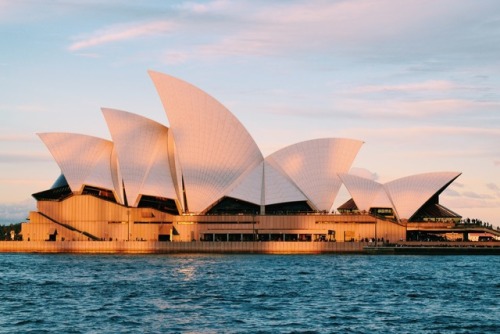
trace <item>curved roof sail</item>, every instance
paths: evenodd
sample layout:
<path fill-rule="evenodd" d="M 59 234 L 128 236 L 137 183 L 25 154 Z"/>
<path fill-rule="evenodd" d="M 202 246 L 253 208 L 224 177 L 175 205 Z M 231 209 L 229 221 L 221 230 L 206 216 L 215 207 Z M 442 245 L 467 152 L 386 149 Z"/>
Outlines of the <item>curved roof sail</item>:
<path fill-rule="evenodd" d="M 102 111 L 107 123 L 116 148 L 121 173 L 125 186 L 127 201 L 131 206 L 137 206 L 141 195 L 148 195 L 169 198 L 177 200 L 177 196 L 171 174 L 171 170 L 168 155 L 168 128 L 150 119 L 128 112 L 113 109 L 103 108 Z"/>
<path fill-rule="evenodd" d="M 215 99 L 203 91 L 192 85 L 179 79 L 157 72 L 149 71 L 164 107 L 173 135 L 182 172 L 187 201 L 186 205 L 190 212 L 201 213 L 213 203 L 230 191 L 232 184 L 249 169 L 253 169 L 263 158 L 261 153 L 253 139 L 247 131 L 231 112 Z"/>
<path fill-rule="evenodd" d="M 163 199 L 175 200 L 179 213 L 205 214 L 216 204 L 218 210 L 233 202 L 241 201 L 255 213 L 255 205 L 260 205 L 262 214 L 269 208 L 270 212 L 278 212 L 283 208 L 303 209 L 330 212 L 343 183 L 353 198 L 342 209 L 368 211 L 373 208 L 392 208 L 398 219 L 418 220 L 425 210 L 437 207 L 440 193 L 462 174 L 457 172 L 438 172 L 413 175 L 382 184 L 348 172 L 363 143 L 359 140 L 340 138 L 326 138 L 304 141 L 286 147 L 264 158 L 253 138 L 235 116 L 217 100 L 198 88 L 182 80 L 158 72 L 148 71 L 158 93 L 170 124 L 170 128 L 142 116 L 119 110 L 106 108 L 102 110 L 113 141 L 80 134 L 64 133 L 38 133 L 58 164 L 64 177 L 64 193 L 80 193 L 85 185 L 112 190 L 118 203 L 135 207 L 139 205 L 142 196 L 159 197 Z"/>
<path fill-rule="evenodd" d="M 371 207 L 387 207 L 392 208 L 392 205 L 383 187 L 383 185 L 373 180 L 355 175 L 343 173 L 339 173 L 339 176 L 349 192 L 359 211 L 369 212 Z"/>
<path fill-rule="evenodd" d="M 317 210 L 324 211 L 330 211 L 342 183 L 337 173 L 347 173 L 363 142 L 358 140 L 338 138 L 325 138 L 301 142 L 284 148 L 270 155 L 266 160 L 283 171 L 307 197 Z"/>
<path fill-rule="evenodd" d="M 440 193 L 457 178 L 462 174 L 458 172 L 431 172 L 404 177 L 384 184 L 386 190 L 392 200 L 397 213 L 400 219 L 410 219 L 431 197 Z"/>
<path fill-rule="evenodd" d="M 263 164 L 265 162 L 262 162 L 242 176 L 241 180 L 239 180 L 234 184 L 234 188 L 229 192 L 227 196 L 245 201 L 251 203 L 258 205 L 262 205 L 262 198 L 263 194 L 262 190 L 264 169 Z"/>
<path fill-rule="evenodd" d="M 289 202 L 307 201 L 308 199 L 301 191 L 292 180 L 279 169 L 273 166 L 266 157 L 264 164 L 265 182 L 265 190 L 264 197 L 265 195 L 264 205 L 270 205 Z"/>
<path fill-rule="evenodd" d="M 107 140 L 87 135 L 70 133 L 39 133 L 38 135 L 47 147 L 58 164 L 72 191 L 77 192 L 81 191 L 84 184 L 87 184 L 115 191 L 115 187 L 113 183 L 113 173 L 116 173 L 111 164 L 111 159 L 113 148 L 113 143 Z M 117 195 L 120 192 L 116 191 Z"/>

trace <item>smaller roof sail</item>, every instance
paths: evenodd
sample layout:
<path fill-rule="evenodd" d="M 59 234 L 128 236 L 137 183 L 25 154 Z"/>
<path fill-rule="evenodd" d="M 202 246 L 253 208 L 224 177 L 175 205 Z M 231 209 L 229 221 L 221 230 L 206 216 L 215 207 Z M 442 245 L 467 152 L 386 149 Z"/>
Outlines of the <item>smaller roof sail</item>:
<path fill-rule="evenodd" d="M 282 203 L 292 202 L 307 201 L 308 199 L 288 176 L 283 173 L 280 169 L 275 167 L 271 162 L 266 159 L 264 163 L 264 170 L 265 176 L 264 181 L 265 185 L 264 196 L 264 205 L 270 205 Z"/>
<path fill-rule="evenodd" d="M 131 206 L 137 206 L 141 195 L 157 196 L 176 200 L 177 196 L 171 174 L 171 169 L 168 155 L 168 128 L 150 119 L 128 112 L 103 107 L 102 111 L 107 123 L 116 148 L 121 173 L 125 186 L 127 201 Z"/>
<path fill-rule="evenodd" d="M 84 184 L 88 184 L 115 191 L 113 183 L 113 170 L 111 167 L 111 159 L 113 148 L 113 143 L 107 140 L 91 136 L 71 133 L 39 133 L 38 135 L 47 147 L 58 164 L 72 191 L 77 192 L 81 191 Z"/>
<path fill-rule="evenodd" d="M 342 183 L 338 175 L 340 173 L 347 173 L 363 142 L 358 140 L 339 138 L 323 138 L 298 143 L 284 148 L 270 155 L 266 160 L 283 171 L 307 197 L 317 210 L 324 211 L 330 211 L 341 186 Z"/>
<path fill-rule="evenodd" d="M 235 182 L 234 187 L 228 194 L 227 196 L 230 197 L 243 200 L 244 201 L 258 205 L 262 205 L 262 199 L 263 195 L 262 191 L 263 179 L 264 168 L 263 166 L 264 162 L 261 162 L 251 170 L 244 174 L 243 174 L 241 178 Z"/>
<path fill-rule="evenodd" d="M 457 178 L 462 174 L 459 172 L 432 172 L 409 176 L 394 180 L 385 184 L 384 187 L 392 200 L 399 219 L 409 219 L 432 197 L 441 193 L 445 189 Z"/>
<path fill-rule="evenodd" d="M 344 173 L 340 173 L 339 176 L 350 194 L 358 210 L 362 212 L 369 212 L 371 207 L 383 207 L 392 208 L 392 205 L 384 189 L 383 185 L 373 180 L 355 175 Z"/>

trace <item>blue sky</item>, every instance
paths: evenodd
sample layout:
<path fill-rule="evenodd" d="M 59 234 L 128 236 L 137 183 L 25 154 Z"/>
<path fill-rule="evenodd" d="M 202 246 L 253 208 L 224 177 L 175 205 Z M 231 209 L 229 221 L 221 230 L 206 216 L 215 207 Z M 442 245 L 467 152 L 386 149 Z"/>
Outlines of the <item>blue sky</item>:
<path fill-rule="evenodd" d="M 353 165 L 357 172 L 383 182 L 414 174 L 438 171 L 458 171 L 463 173 L 441 196 L 441 203 L 465 217 L 478 218 L 500 227 L 500 2 L 493 0 L 441 0 L 243 1 L 12 1 L 0 0 L 0 212 L 0 223 L 21 221 L 35 205 L 31 194 L 49 188 L 61 171 L 35 133 L 40 132 L 76 132 L 110 139 L 100 107 L 109 107 L 136 113 L 168 125 L 166 117 L 146 70 L 151 69 L 179 77 L 203 89 L 228 107 L 250 132 L 265 155 L 296 142 L 323 137 L 345 137 L 365 141 Z"/>

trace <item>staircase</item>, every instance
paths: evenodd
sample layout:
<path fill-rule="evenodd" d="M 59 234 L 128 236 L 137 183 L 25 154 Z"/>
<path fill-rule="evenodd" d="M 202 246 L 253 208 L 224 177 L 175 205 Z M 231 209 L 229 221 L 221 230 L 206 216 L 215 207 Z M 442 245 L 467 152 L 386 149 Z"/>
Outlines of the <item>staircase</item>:
<path fill-rule="evenodd" d="M 38 215 L 39 214 L 52 222 L 65 228 L 70 230 L 81 234 L 86 236 L 91 239 L 95 241 L 100 241 L 101 239 L 87 232 L 79 230 L 72 226 L 64 223 L 62 223 L 52 218 L 41 212 L 38 212 Z"/>

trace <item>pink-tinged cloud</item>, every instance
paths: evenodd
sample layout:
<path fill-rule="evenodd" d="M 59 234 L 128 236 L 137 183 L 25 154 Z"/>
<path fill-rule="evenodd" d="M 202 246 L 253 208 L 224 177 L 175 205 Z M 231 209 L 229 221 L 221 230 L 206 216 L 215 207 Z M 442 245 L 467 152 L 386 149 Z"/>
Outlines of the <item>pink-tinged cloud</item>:
<path fill-rule="evenodd" d="M 454 83 L 449 81 L 441 80 L 431 80 L 423 82 L 411 83 L 393 85 L 375 85 L 359 86 L 352 89 L 346 92 L 348 94 L 358 94 L 375 93 L 398 92 L 410 92 L 433 91 L 447 91 L 459 88 L 461 88 Z"/>
<path fill-rule="evenodd" d="M 376 174 L 378 173 L 374 173 L 365 168 L 353 167 L 352 167 L 348 173 L 354 175 L 375 181 L 380 177 Z"/>
<path fill-rule="evenodd" d="M 460 213 L 459 209 L 468 208 L 476 209 L 479 208 L 493 208 L 497 209 L 500 207 L 500 203 L 497 199 L 496 201 L 486 199 L 478 198 L 451 197 L 447 197 L 443 196 L 443 202 L 445 206 L 450 208 L 457 209 L 457 212 Z"/>
<path fill-rule="evenodd" d="M 458 197 L 460 197 L 461 196 L 459 192 L 455 190 L 448 188 L 443 192 L 443 196 Z"/>
<path fill-rule="evenodd" d="M 96 59 L 101 57 L 101 55 L 96 53 L 76 53 L 76 55 L 87 58 L 91 58 Z"/>
<path fill-rule="evenodd" d="M 188 52 L 174 51 L 169 51 L 164 53 L 163 60 L 164 63 L 170 65 L 178 65 L 184 63 L 190 59 L 190 55 Z"/>
<path fill-rule="evenodd" d="M 315 117 L 324 119 L 326 117 L 337 118 L 348 118 L 352 119 L 356 118 L 380 120 L 382 119 L 397 120 L 402 119 L 407 120 L 409 117 L 415 119 L 424 119 L 435 116 L 452 116 L 469 115 L 472 109 L 479 113 L 488 114 L 495 117 L 500 107 L 500 102 L 490 101 L 481 101 L 462 99 L 414 99 L 398 100 L 385 97 L 384 99 L 372 99 L 364 97 L 362 94 L 350 97 L 341 93 L 340 95 L 335 93 L 332 97 L 333 102 L 329 108 L 316 109 L 289 105 L 279 105 L 268 108 L 267 111 L 276 114 L 310 118 Z M 299 97 L 311 100 L 315 97 L 302 96 L 297 94 L 293 97 L 296 101 L 298 96 Z"/>
<path fill-rule="evenodd" d="M 356 99 L 344 98 L 341 97 L 333 106 L 334 110 L 338 110 L 365 117 L 387 118 L 392 119 L 399 117 L 425 118 L 437 115 L 460 115 L 466 113 L 470 113 L 470 110 L 475 110 L 483 112 L 487 112 L 496 113 L 500 107 L 500 102 L 477 101 L 464 99 L 436 99 L 418 100 L 420 99 L 399 101 L 386 99 L 382 101 L 378 100 L 363 99 L 357 96 Z"/>
<path fill-rule="evenodd" d="M 462 193 L 462 196 L 477 199 L 494 199 L 494 197 L 488 194 L 479 194 L 475 192 L 469 191 L 467 191 Z"/>
<path fill-rule="evenodd" d="M 269 2 L 264 6 L 252 6 L 251 2 L 240 1 L 235 5 L 220 6 L 211 12 L 221 17 L 234 19 L 230 30 L 220 30 L 221 38 L 194 51 L 200 58 L 208 56 L 216 57 L 282 54 L 293 51 L 305 52 L 326 49 L 333 53 L 349 50 L 370 50 L 374 47 L 382 49 L 389 43 L 395 42 L 403 46 L 394 50 L 399 51 L 409 40 L 419 40 L 418 36 L 425 36 L 431 28 L 440 29 L 442 25 L 449 29 L 444 23 L 455 17 L 461 17 L 464 11 L 476 16 L 481 8 L 475 8 L 465 3 L 459 3 L 448 0 L 442 1 L 430 10 L 418 0 L 399 1 L 387 0 L 358 0 L 356 1 L 311 1 L 283 2 Z M 200 13 L 209 12 L 208 8 L 214 9 L 213 2 L 208 6 L 202 5 L 190 6 L 191 12 Z"/>
<path fill-rule="evenodd" d="M 491 182 L 491 183 L 486 184 L 487 188 L 494 191 L 500 191 L 500 187 L 496 185 L 497 184 Z"/>
<path fill-rule="evenodd" d="M 140 37 L 156 35 L 172 31 L 175 25 L 173 23 L 164 21 L 156 21 L 130 26 L 115 26 L 93 33 L 92 36 L 86 38 L 82 38 L 70 45 L 68 49 L 71 51 L 77 51 L 100 45 L 133 39 Z"/>
<path fill-rule="evenodd" d="M 39 143 L 39 139 L 33 134 L 33 135 L 22 134 L 24 135 L 18 134 L 0 134 L 0 142 L 34 142 Z"/>
<path fill-rule="evenodd" d="M 365 137 L 394 139 L 398 137 L 423 139 L 427 136 L 441 137 L 442 136 L 458 136 L 487 137 L 493 140 L 496 139 L 500 139 L 500 129 L 492 128 L 462 127 L 456 127 L 450 126 L 448 127 L 418 127 L 396 128 L 386 128 L 380 129 L 369 127 L 371 128 L 352 128 L 348 130 L 352 133 L 362 133 Z M 338 135 L 344 135 L 345 130 L 339 130 Z M 481 150 L 475 149 L 479 152 Z"/>
<path fill-rule="evenodd" d="M 216 0 L 205 3 L 187 2 L 181 4 L 177 7 L 184 11 L 189 12 L 196 14 L 205 14 L 211 12 L 219 12 L 224 11 L 229 9 L 233 3 L 227 0 Z"/>
<path fill-rule="evenodd" d="M 8 179 L 4 178 L 0 178 L 0 185 L 17 186 L 38 186 L 41 188 L 47 186 L 47 180 L 31 179 L 14 179 L 10 178 Z"/>
<path fill-rule="evenodd" d="M 9 163 L 16 164 L 20 163 L 39 162 L 51 162 L 52 160 L 51 156 L 47 154 L 35 153 L 0 153 L 0 163 Z"/>

